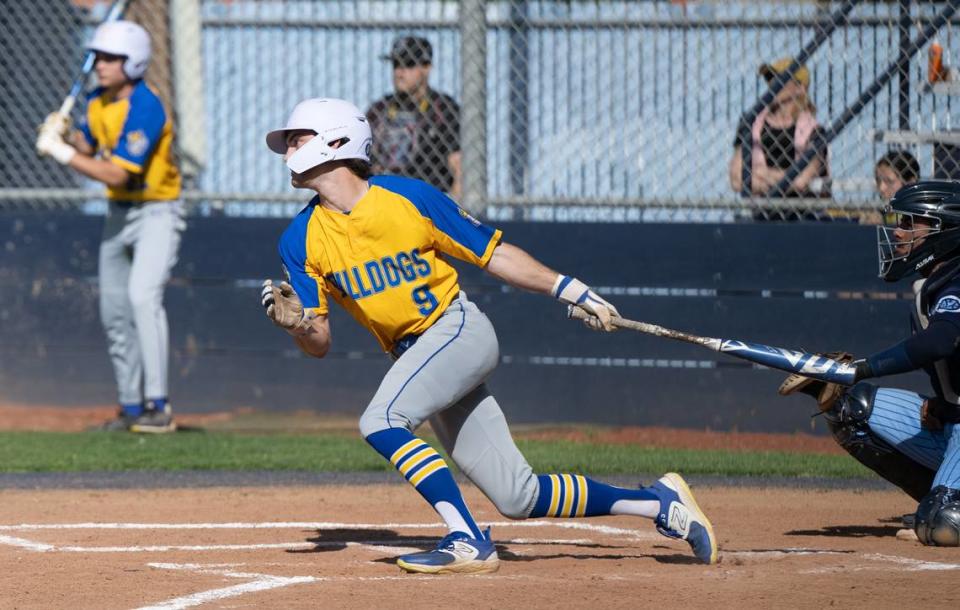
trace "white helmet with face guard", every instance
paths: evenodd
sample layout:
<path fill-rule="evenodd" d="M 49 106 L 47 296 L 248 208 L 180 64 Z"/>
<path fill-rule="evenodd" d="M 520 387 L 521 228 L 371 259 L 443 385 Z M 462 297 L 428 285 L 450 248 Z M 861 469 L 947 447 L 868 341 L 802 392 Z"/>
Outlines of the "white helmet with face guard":
<path fill-rule="evenodd" d="M 273 152 L 284 155 L 287 151 L 287 139 L 290 133 L 296 131 L 311 131 L 317 135 L 291 155 L 286 162 L 289 169 L 298 174 L 302 174 L 318 166 L 334 161 L 350 159 L 359 159 L 368 163 L 372 137 L 370 126 L 364 114 L 352 103 L 334 98 L 313 98 L 302 101 L 295 107 L 283 128 L 271 131 L 266 135 L 266 143 Z M 339 147 L 331 147 L 339 141 Z"/>

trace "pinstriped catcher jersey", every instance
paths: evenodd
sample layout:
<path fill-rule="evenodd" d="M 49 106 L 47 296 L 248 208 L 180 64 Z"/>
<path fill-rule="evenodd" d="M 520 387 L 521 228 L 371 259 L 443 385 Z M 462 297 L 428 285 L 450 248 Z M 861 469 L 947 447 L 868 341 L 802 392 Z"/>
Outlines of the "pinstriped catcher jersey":
<path fill-rule="evenodd" d="M 927 328 L 934 320 L 945 320 L 960 328 L 960 263 L 953 263 L 936 271 L 920 283 L 916 284 L 919 288 L 916 293 L 911 319 L 912 332 Z M 937 362 L 925 368 L 937 395 L 954 405 L 960 405 L 960 359 L 956 355 Z"/>
<path fill-rule="evenodd" d="M 321 315 L 328 314 L 328 299 L 333 299 L 374 335 L 385 351 L 390 351 L 398 340 L 409 334 L 420 334 L 430 327 L 458 295 L 460 290 L 456 271 L 442 256 L 449 255 L 479 266 L 486 265 L 501 237 L 501 231 L 487 227 L 471 217 L 441 191 L 419 180 L 394 176 L 374 176 L 369 181 L 370 188 L 348 215 L 323 207 L 316 196 L 294 219 L 279 239 L 279 254 L 291 282 L 306 310 Z"/>

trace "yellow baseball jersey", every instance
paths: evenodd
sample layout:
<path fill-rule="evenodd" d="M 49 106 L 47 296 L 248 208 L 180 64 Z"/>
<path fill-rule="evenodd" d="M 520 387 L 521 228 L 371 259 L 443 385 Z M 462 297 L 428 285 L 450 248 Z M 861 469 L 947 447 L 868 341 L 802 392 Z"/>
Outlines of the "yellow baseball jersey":
<path fill-rule="evenodd" d="M 100 87 L 88 95 L 86 119 L 80 128 L 87 141 L 96 151 L 99 156 L 125 169 L 130 175 L 128 182 L 121 188 L 106 187 L 108 199 L 120 201 L 149 201 L 178 199 L 181 188 L 181 178 L 173 156 L 173 134 L 172 125 L 160 100 L 144 81 L 140 80 L 129 97 L 122 99 L 110 99 Z"/>
<path fill-rule="evenodd" d="M 306 309 L 321 315 L 328 314 L 328 298 L 332 298 L 373 334 L 385 351 L 390 351 L 398 340 L 410 334 L 418 335 L 428 329 L 459 294 L 457 271 L 442 257 L 449 255 L 482 267 L 486 265 L 501 237 L 501 232 L 487 227 L 471 217 L 441 191 L 420 180 L 395 176 L 374 176 L 369 181 L 370 189 L 347 215 L 321 206 L 316 196 L 298 215 L 281 236 L 278 249 L 287 275 Z"/>

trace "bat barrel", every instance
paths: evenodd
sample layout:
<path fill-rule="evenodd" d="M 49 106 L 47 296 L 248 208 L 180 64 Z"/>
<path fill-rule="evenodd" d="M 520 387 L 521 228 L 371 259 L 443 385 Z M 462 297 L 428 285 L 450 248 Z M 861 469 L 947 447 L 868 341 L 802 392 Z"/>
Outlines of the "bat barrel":
<path fill-rule="evenodd" d="M 769 367 L 799 374 L 808 377 L 842 385 L 851 385 L 855 382 L 856 368 L 854 364 L 837 361 L 822 355 L 796 351 L 759 344 L 733 340 L 724 340 L 720 348 L 721 352 Z"/>
<path fill-rule="evenodd" d="M 782 348 L 730 339 L 720 339 L 689 334 L 646 323 L 615 317 L 611 320 L 615 327 L 635 330 L 642 333 L 674 339 L 699 345 L 706 348 L 771 368 L 777 369 L 832 383 L 851 386 L 856 380 L 856 367 L 849 363 L 840 362 L 821 355 L 794 351 Z M 575 319 L 587 320 L 594 316 L 579 308 L 571 305 L 568 309 L 568 316 Z"/>
<path fill-rule="evenodd" d="M 95 52 L 89 50 L 85 56 L 83 64 L 80 73 L 75 79 L 67 96 L 63 101 L 59 112 L 67 116 L 72 110 L 78 97 L 83 89 L 86 80 L 93 68 L 95 63 Z M 105 23 L 120 20 L 130 0 L 115 0 L 103 21 Z"/>

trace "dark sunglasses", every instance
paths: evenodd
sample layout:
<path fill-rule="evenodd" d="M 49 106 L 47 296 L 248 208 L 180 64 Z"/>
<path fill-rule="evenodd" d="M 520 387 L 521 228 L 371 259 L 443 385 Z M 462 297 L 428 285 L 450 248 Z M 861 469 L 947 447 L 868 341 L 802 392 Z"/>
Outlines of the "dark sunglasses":
<path fill-rule="evenodd" d="M 394 69 L 401 68 L 412 68 L 417 66 L 421 64 L 415 60 L 408 59 L 406 60 L 393 60 L 392 64 Z"/>

